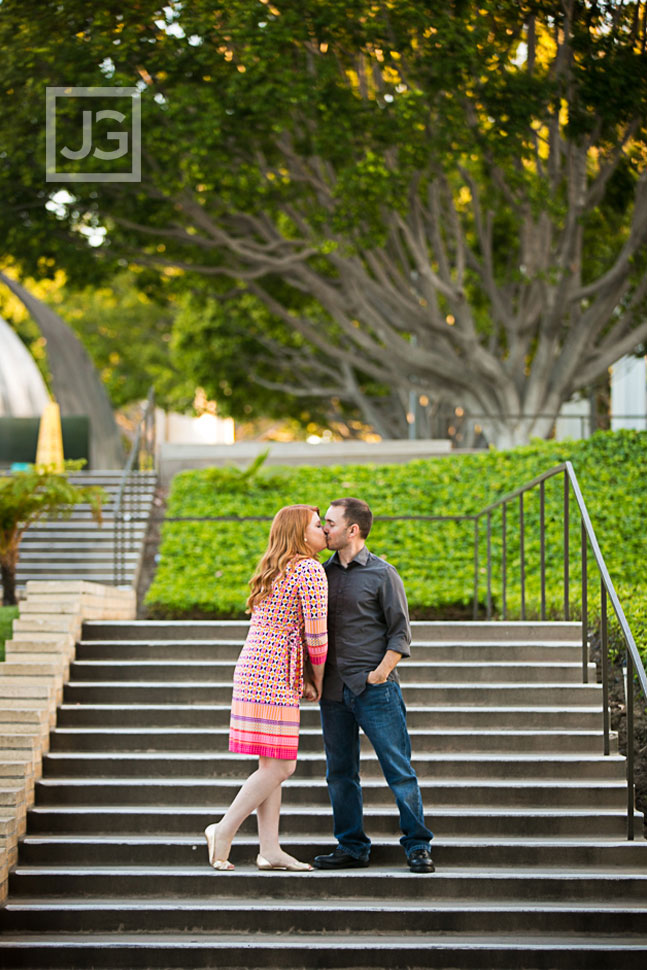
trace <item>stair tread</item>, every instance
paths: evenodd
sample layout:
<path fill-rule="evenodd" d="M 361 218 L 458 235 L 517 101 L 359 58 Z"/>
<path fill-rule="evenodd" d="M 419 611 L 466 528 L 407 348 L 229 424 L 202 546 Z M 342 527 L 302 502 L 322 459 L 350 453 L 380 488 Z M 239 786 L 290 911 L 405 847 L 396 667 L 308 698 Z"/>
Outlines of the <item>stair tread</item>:
<path fill-rule="evenodd" d="M 455 816 L 457 810 L 464 816 L 477 819 L 484 816 L 491 817 L 519 817 L 556 818 L 561 817 L 586 818 L 592 815 L 603 817 L 626 817 L 626 809 L 597 806 L 590 808 L 582 808 L 570 806 L 545 808 L 539 807 L 518 808 L 514 806 L 498 808 L 494 806 L 486 806 L 468 807 L 447 804 L 440 806 L 435 806 L 433 810 L 434 818 Z M 141 816 L 141 806 L 131 804 L 123 805 L 113 803 L 60 805 L 50 805 L 39 803 L 29 810 L 33 813 L 62 814 L 75 814 L 80 813 L 113 815 L 117 812 Z M 154 805 L 147 805 L 147 815 L 204 815 L 206 810 L 203 806 L 194 807 L 183 805 Z M 309 806 L 305 803 L 299 806 L 283 805 L 281 811 L 281 815 L 300 814 L 309 811 L 321 815 L 321 805 Z M 377 805 L 368 805 L 364 807 L 365 816 L 385 814 L 393 817 L 395 808 Z M 213 805 L 210 810 L 213 814 L 224 813 L 225 806 Z"/>
<path fill-rule="evenodd" d="M 413 754 L 414 761 L 518 761 L 531 763 L 539 761 L 570 762 L 577 764 L 584 762 L 604 764 L 624 764 L 624 757 L 620 755 L 558 752 L 558 754 L 542 752 L 485 752 L 475 751 L 448 753 L 420 751 Z M 246 756 L 216 748 L 211 751 L 204 746 L 200 751 L 110 751 L 50 751 L 46 757 L 56 760 L 67 758 L 78 758 L 89 762 L 105 759 L 125 760 L 129 758 L 140 760 L 165 758 L 171 761 L 212 761 L 215 754 L 223 761 L 238 761 Z M 227 737 L 227 731 L 201 731 L 185 728 L 167 732 L 174 737 L 180 734 L 199 734 L 203 737 L 209 734 Z M 299 761 L 321 761 L 324 756 L 323 752 L 301 751 L 299 755 Z M 148 734 L 157 738 L 161 732 L 122 729 L 118 731 L 112 731 L 113 735 Z M 301 737 L 320 737 L 314 729 L 309 731 L 301 729 Z M 540 731 L 529 731 L 522 735 L 515 733 L 515 737 L 543 735 Z M 599 736 L 593 732 L 582 731 L 578 736 L 595 738 Z M 363 757 L 375 758 L 375 754 L 369 750 L 361 752 Z M 79 731 L 73 733 L 86 734 Z"/>
<path fill-rule="evenodd" d="M 417 950 L 423 941 L 431 939 L 436 949 L 500 949 L 502 941 L 515 951 L 570 949 L 577 946 L 578 951 L 595 952 L 607 950 L 612 953 L 620 949 L 647 953 L 647 943 L 636 936 L 615 934 L 593 935 L 589 932 L 580 934 L 555 934 L 554 938 L 546 933 L 521 936 L 517 933 L 469 934 L 456 934 L 424 932 L 385 936 L 368 929 L 365 937 L 361 932 L 355 935 L 327 933 L 297 933 L 292 939 L 287 933 L 245 935 L 245 953 L 261 948 L 280 951 L 287 949 L 300 951 L 314 945 L 317 950 L 371 950 L 378 954 L 386 950 Z M 155 947 L 169 949 L 173 946 L 182 950 L 201 949 L 206 945 L 211 949 L 224 949 L 241 946 L 241 934 L 203 933 L 113 933 L 53 933 L 30 933 L 29 936 L 4 934 L 0 941 L 0 949 L 20 948 L 27 949 L 36 946 L 80 950 L 91 946 L 112 949 L 125 948 L 151 950 Z"/>
<path fill-rule="evenodd" d="M 455 845 L 479 847 L 486 845 L 508 846 L 529 845 L 552 847 L 626 847 L 633 852 L 635 847 L 640 851 L 645 851 L 644 840 L 637 840 L 632 843 L 616 837 L 602 838 L 590 838 L 584 835 L 578 838 L 506 837 L 497 837 L 487 836 L 466 838 L 457 836 L 435 836 L 431 847 L 446 845 Z M 67 844 L 75 843 L 88 844 L 96 843 L 144 845 L 153 844 L 193 845 L 204 840 L 203 832 L 197 832 L 193 835 L 167 835 L 163 834 L 131 835 L 65 835 L 57 834 L 27 835 L 23 837 L 22 843 L 35 845 L 44 843 Z M 308 836 L 290 836 L 291 843 L 307 846 L 311 843 L 329 845 L 331 840 L 330 836 Z M 257 845 L 257 839 L 251 836 L 238 835 L 236 841 L 238 845 L 253 846 Z M 397 837 L 387 838 L 372 838 L 373 845 L 386 845 L 399 844 Z M 647 853 L 644 861 L 647 874 Z"/>
<path fill-rule="evenodd" d="M 527 780 L 511 778 L 499 780 L 495 779 L 476 779 L 482 787 L 503 788 L 517 787 L 522 788 L 530 787 L 545 788 L 559 787 L 564 789 L 581 788 L 626 788 L 625 780 L 606 780 L 584 781 L 565 779 L 537 779 Z M 240 779 L 193 777 L 188 776 L 171 778 L 155 777 L 141 777 L 137 779 L 138 785 L 153 786 L 194 786 L 198 787 L 219 786 L 228 786 Z M 86 785 L 102 786 L 114 784 L 132 784 L 133 779 L 128 776 L 115 776 L 80 778 L 76 776 L 60 776 L 56 778 L 39 778 L 39 785 L 50 787 L 60 784 L 81 786 Z M 421 785 L 440 785 L 461 788 L 467 783 L 473 784 L 475 779 L 455 779 L 451 777 L 444 778 L 436 776 L 430 781 L 421 780 Z M 386 787 L 383 778 L 368 778 L 362 780 L 363 788 Z M 303 779 L 290 778 L 283 784 L 283 788 L 300 788 L 305 784 Z M 316 779 L 307 778 L 307 787 L 327 787 L 325 778 Z"/>
<path fill-rule="evenodd" d="M 476 900 L 466 903 L 462 898 L 447 898 L 420 903 L 413 899 L 404 902 L 388 899 L 372 900 L 348 898 L 344 900 L 344 908 L 348 910 L 407 913 L 413 910 L 424 912 L 462 911 L 467 912 L 498 912 L 502 911 L 528 913 L 538 912 L 557 913 L 582 912 L 586 913 L 631 912 L 647 913 L 647 901 L 631 900 L 622 901 L 608 900 L 574 900 L 567 903 L 548 901 L 537 902 L 501 900 L 482 901 Z M 184 909 L 221 912 L 223 908 L 249 911 L 250 901 L 248 897 L 220 896 L 216 899 L 181 897 L 147 896 L 144 900 L 139 896 L 105 896 L 100 899 L 89 900 L 84 896 L 67 896 L 63 899 L 44 896 L 21 896 L 16 893 L 6 905 L 7 910 L 27 910 L 31 911 L 75 909 L 79 911 L 117 909 L 175 911 Z M 284 900 L 263 899 L 263 907 L 280 913 L 287 909 L 305 911 L 338 910 L 338 904 L 334 899 L 326 900 L 318 896 L 310 900 L 301 892 L 298 899 Z"/>
<path fill-rule="evenodd" d="M 545 705 L 517 706 L 513 705 L 480 707 L 476 705 L 460 706 L 451 705 L 451 711 L 501 713 L 505 712 L 522 713 L 530 713 L 538 710 L 549 713 L 600 713 L 599 705 Z M 231 710 L 231 704 L 198 704 L 160 703 L 154 704 L 138 703 L 136 709 L 148 711 L 171 711 L 188 712 L 195 711 L 218 712 Z M 100 704 L 94 703 L 83 703 L 82 709 L 97 711 L 117 710 L 127 712 L 132 709 L 132 705 L 117 703 Z M 419 705 L 407 703 L 407 712 L 439 713 L 447 711 L 447 705 Z M 62 712 L 79 711 L 82 707 L 77 703 L 64 703 L 57 708 Z"/>
<path fill-rule="evenodd" d="M 501 867 L 483 868 L 476 870 L 469 866 L 446 866 L 432 875 L 434 883 L 441 877 L 471 880 L 504 879 L 533 880 L 545 876 L 563 879 L 583 880 L 592 877 L 611 883 L 621 882 L 627 874 L 644 884 L 647 891 L 647 868 L 635 866 L 614 866 L 612 872 L 601 866 L 587 865 L 582 867 L 565 866 Z M 222 874 L 212 870 L 204 863 L 196 866 L 162 864 L 158 866 L 140 865 L 18 865 L 14 871 L 16 875 L 53 874 L 65 875 L 76 874 L 151 875 L 157 878 L 176 875 L 191 877 L 222 878 Z M 419 881 L 419 874 L 409 872 L 403 863 L 402 867 L 371 865 L 368 870 L 354 869 L 341 871 L 317 870 L 296 875 L 319 879 L 356 877 L 362 879 L 366 874 L 384 879 L 405 878 Z M 246 877 L 251 873 L 259 878 L 294 878 L 295 873 L 280 871 L 259 872 L 254 864 L 238 864 L 226 877 L 232 879 Z M 331 845 L 330 837 L 325 844 Z"/>

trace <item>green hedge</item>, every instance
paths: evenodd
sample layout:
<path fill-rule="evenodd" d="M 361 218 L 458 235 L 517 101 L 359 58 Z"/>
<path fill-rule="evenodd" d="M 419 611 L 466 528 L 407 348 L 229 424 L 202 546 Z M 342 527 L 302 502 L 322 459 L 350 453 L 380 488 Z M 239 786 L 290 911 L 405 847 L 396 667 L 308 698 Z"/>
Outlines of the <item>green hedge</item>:
<path fill-rule="evenodd" d="M 0 660 L 4 660 L 5 652 L 5 641 L 11 637 L 13 620 L 18 617 L 18 608 L 14 606 L 6 607 L 0 606 Z"/>
<path fill-rule="evenodd" d="M 250 469 L 246 474 L 231 468 L 183 472 L 173 480 L 167 516 L 272 515 L 283 505 L 299 502 L 319 505 L 323 512 L 332 498 L 357 494 L 371 504 L 375 515 L 436 515 L 471 514 L 562 461 L 572 460 L 604 555 L 637 639 L 647 643 L 647 597 L 641 575 L 647 556 L 644 528 L 647 472 L 647 432 L 600 432 L 584 442 L 539 442 L 511 451 L 456 455 L 401 464 Z M 243 617 L 248 580 L 267 540 L 268 522 L 164 523 L 158 570 L 145 600 L 149 615 L 163 617 L 200 616 Z M 368 544 L 372 550 L 392 562 L 402 574 L 414 618 L 470 615 L 473 590 L 473 523 L 376 522 Z M 547 481 L 545 492 L 547 604 L 549 616 L 559 616 L 563 602 L 562 509 L 563 476 Z M 523 502 L 526 528 L 527 615 L 538 615 L 540 601 L 538 524 L 539 520 L 539 490 Z M 508 584 L 507 605 L 510 616 L 520 614 L 518 505 L 508 513 L 507 532 Z M 575 505 L 571 500 L 570 561 L 572 612 L 579 614 L 580 530 Z M 496 553 L 492 584 L 494 609 L 501 610 L 501 515 L 492 518 L 492 546 Z M 479 602 L 483 608 L 486 597 L 486 527 L 481 528 Z M 591 570 L 590 611 L 594 617 L 599 599 L 599 583 Z"/>

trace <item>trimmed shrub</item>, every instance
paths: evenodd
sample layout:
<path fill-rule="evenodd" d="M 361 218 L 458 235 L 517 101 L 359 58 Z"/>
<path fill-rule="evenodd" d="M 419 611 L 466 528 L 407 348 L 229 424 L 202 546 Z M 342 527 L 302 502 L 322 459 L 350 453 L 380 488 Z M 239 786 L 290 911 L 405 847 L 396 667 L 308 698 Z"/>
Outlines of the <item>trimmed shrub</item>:
<path fill-rule="evenodd" d="M 18 617 L 18 607 L 13 606 L 5 607 L 0 605 L 0 660 L 4 660 L 5 652 L 5 641 L 10 638 L 12 633 L 12 621 Z"/>
<path fill-rule="evenodd" d="M 538 442 L 512 451 L 463 454 L 399 464 L 280 468 L 255 466 L 243 473 L 231 468 L 182 472 L 173 480 L 166 516 L 273 516 L 281 506 L 301 502 L 318 505 L 324 512 L 331 499 L 353 494 L 368 500 L 376 516 L 440 515 L 473 515 L 491 503 L 565 460 L 572 461 L 605 560 L 639 645 L 647 643 L 647 598 L 640 577 L 647 551 L 644 529 L 647 473 L 647 432 L 598 432 L 589 440 L 573 442 Z M 146 598 L 147 614 L 160 617 L 243 617 L 248 581 L 267 541 L 269 521 L 168 522 L 163 527 L 158 570 Z M 403 577 L 413 618 L 471 616 L 474 581 L 474 524 L 470 521 L 445 523 L 405 520 L 376 522 L 368 542 L 371 550 L 394 564 Z M 561 475 L 545 482 L 545 544 L 546 605 L 548 617 L 563 615 L 563 479 Z M 524 499 L 526 592 L 526 616 L 539 616 L 540 600 L 539 489 Z M 521 612 L 519 506 L 517 501 L 508 509 L 506 527 L 506 604 L 508 617 L 518 617 Z M 570 601 L 574 618 L 580 610 L 580 529 L 578 509 L 570 497 Z M 495 612 L 502 611 L 502 516 L 499 510 L 491 518 L 492 601 Z M 484 610 L 487 593 L 486 546 L 488 529 L 484 518 L 479 529 L 479 609 Z M 589 608 L 592 623 L 599 612 L 599 578 L 589 555 Z"/>

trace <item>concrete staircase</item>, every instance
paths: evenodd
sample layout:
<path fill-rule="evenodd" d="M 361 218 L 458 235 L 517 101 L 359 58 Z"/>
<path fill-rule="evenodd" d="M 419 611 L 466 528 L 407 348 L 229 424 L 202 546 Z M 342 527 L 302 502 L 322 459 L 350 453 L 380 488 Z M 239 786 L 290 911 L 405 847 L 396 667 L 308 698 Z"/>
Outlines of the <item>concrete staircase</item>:
<path fill-rule="evenodd" d="M 114 511 L 123 472 L 117 470 L 80 472 L 68 476 L 71 482 L 78 485 L 102 487 L 109 497 L 103 507 L 103 522 L 100 526 L 93 520 L 89 504 L 78 504 L 69 519 L 43 520 L 28 529 L 21 543 L 16 585 L 23 587 L 28 580 L 82 580 L 112 584 L 114 580 Z M 137 514 L 129 522 L 129 534 L 132 539 L 131 545 L 124 555 L 124 568 L 119 585 L 135 585 L 143 551 L 143 545 L 154 500 L 157 477 L 154 472 L 137 472 L 124 490 L 125 503 L 132 504 L 136 493 Z"/>
<path fill-rule="evenodd" d="M 374 842 L 371 868 L 337 873 L 259 873 L 255 868 L 255 819 L 246 822 L 231 852 L 236 871 L 222 874 L 209 869 L 202 829 L 222 812 L 255 762 L 226 752 L 232 669 L 245 633 L 245 623 L 86 623 L 58 718 L 4 910 L 0 911 L 0 965 L 9 968 L 182 968 L 522 968 L 645 968 L 647 957 L 647 851 L 641 815 L 636 814 L 637 841 L 626 842 L 624 760 L 616 753 L 602 755 L 601 687 L 582 684 L 577 624 L 416 623 L 414 657 L 400 666 L 414 750 L 429 822 L 434 830 L 435 875 L 412 875 L 404 865 L 393 801 L 368 744 L 362 753 L 367 829 Z M 303 705 L 300 767 L 284 788 L 283 843 L 303 860 L 333 846 L 317 708 Z"/>

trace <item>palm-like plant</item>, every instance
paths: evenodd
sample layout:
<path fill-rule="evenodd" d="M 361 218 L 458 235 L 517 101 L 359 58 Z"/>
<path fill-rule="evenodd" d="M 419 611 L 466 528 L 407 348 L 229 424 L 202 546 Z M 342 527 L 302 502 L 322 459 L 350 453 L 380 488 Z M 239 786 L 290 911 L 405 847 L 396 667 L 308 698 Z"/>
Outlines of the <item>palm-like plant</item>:
<path fill-rule="evenodd" d="M 105 495 L 102 489 L 95 486 L 76 486 L 69 481 L 68 474 L 82 467 L 83 461 L 65 461 L 64 471 L 56 471 L 53 467 L 33 466 L 0 477 L 0 566 L 3 594 L 3 606 L 16 604 L 16 571 L 19 558 L 20 544 L 25 531 L 38 520 L 46 516 L 50 518 L 68 518 L 75 504 L 88 501 L 92 510 L 93 518 L 100 523 L 102 519 L 101 510 Z"/>

